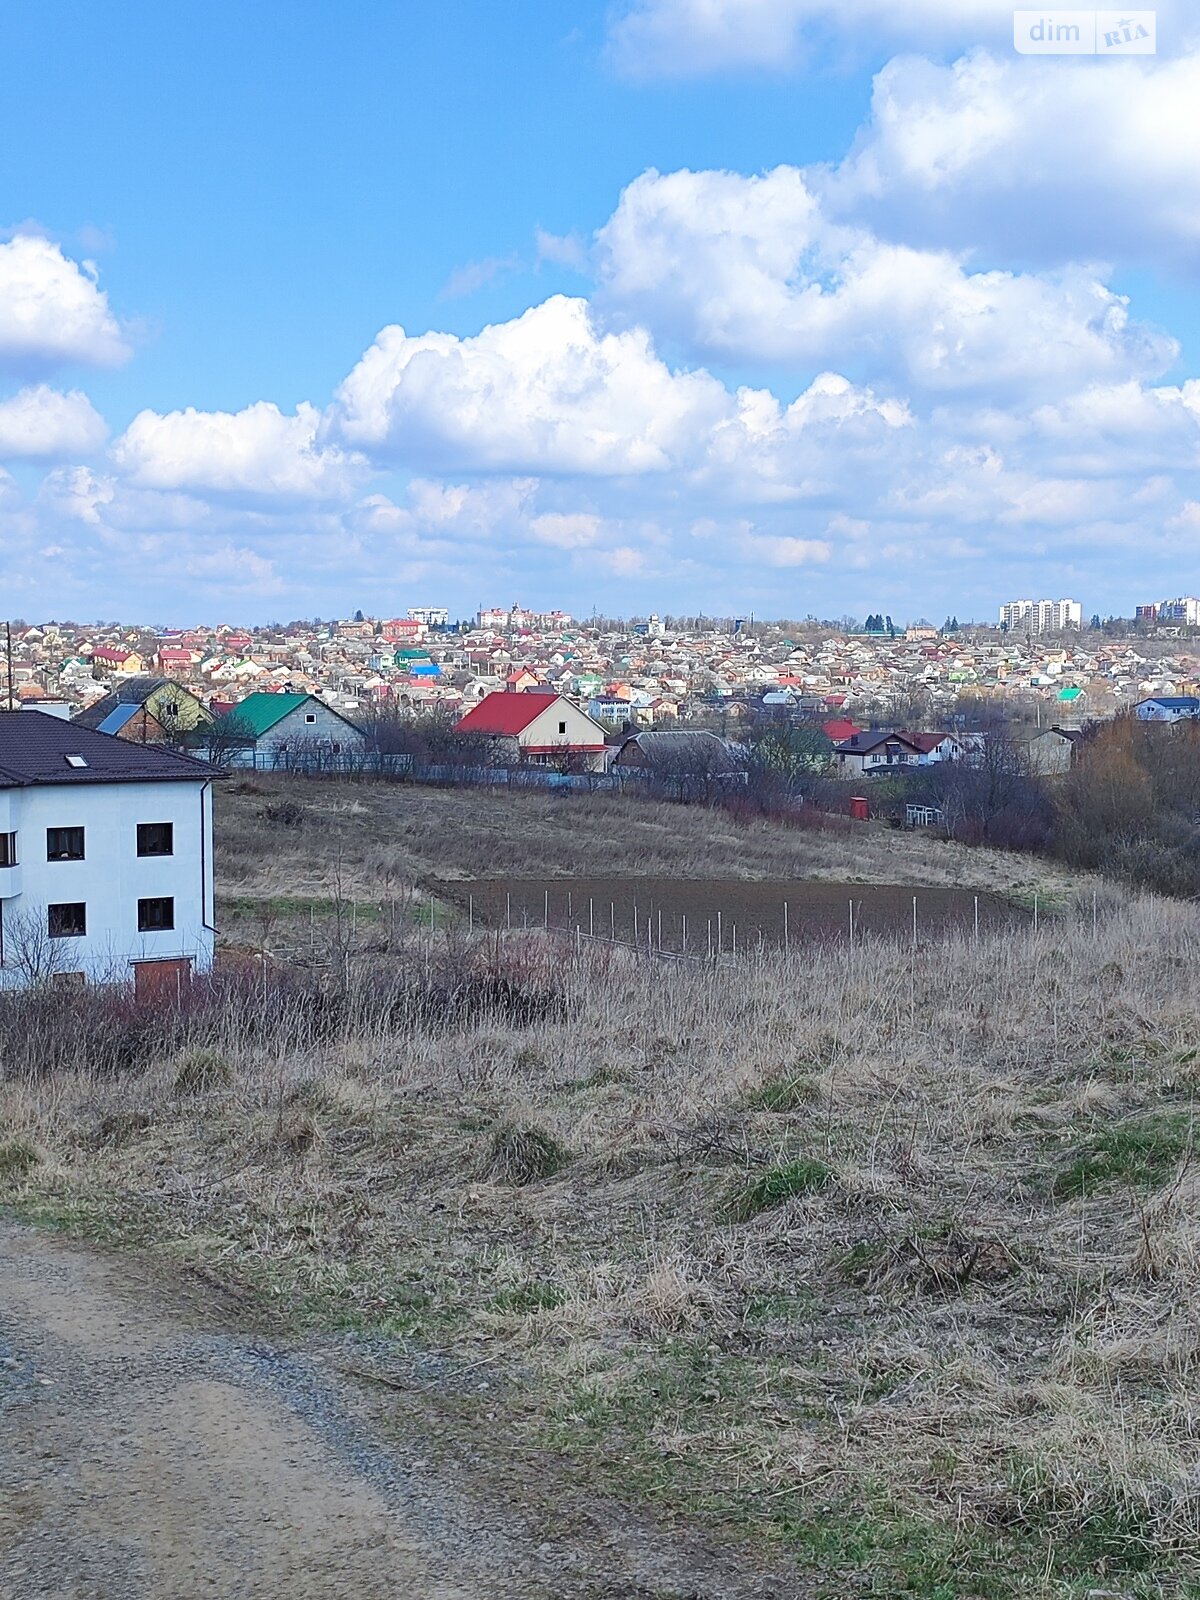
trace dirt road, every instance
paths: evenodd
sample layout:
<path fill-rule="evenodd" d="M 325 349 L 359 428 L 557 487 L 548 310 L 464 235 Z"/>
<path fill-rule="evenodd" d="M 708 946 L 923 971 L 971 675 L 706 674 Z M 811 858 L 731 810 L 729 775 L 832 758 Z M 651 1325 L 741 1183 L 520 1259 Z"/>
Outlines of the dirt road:
<path fill-rule="evenodd" d="M 256 1335 L 234 1305 L 196 1283 L 165 1280 L 149 1261 L 70 1244 L 0 1220 L 0 1600 L 376 1600 L 551 1600 L 685 1600 L 757 1595 L 783 1600 L 790 1591 L 754 1582 L 708 1550 L 644 1527 L 623 1515 L 546 1517 L 545 1485 L 499 1484 L 477 1458 L 428 1460 L 417 1431 L 397 1444 L 378 1396 L 340 1377 L 335 1346 L 284 1347 Z"/>

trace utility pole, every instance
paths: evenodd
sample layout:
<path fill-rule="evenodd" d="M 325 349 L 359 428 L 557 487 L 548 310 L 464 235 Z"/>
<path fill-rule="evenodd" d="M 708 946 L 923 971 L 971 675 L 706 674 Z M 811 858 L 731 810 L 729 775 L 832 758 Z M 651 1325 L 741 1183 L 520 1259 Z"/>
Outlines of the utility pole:
<path fill-rule="evenodd" d="M 7 680 L 7 710 L 12 711 L 15 705 L 11 622 L 5 621 Z"/>

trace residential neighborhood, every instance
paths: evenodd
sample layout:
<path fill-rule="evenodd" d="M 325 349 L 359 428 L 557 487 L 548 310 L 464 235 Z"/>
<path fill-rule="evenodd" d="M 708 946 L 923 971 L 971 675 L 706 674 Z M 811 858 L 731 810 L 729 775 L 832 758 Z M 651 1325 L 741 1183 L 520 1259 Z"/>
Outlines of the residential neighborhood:
<path fill-rule="evenodd" d="M 495 695 L 559 695 L 593 727 L 583 744 L 643 728 L 698 724 L 730 736 L 756 716 L 796 716 L 822 721 L 835 744 L 873 727 L 961 723 L 962 704 L 1046 726 L 1074 727 L 1137 706 L 1139 716 L 1160 720 L 1195 715 L 1200 699 L 1200 640 L 1152 636 L 1114 637 L 1095 629 L 1054 634 L 982 627 L 948 632 L 925 625 L 867 633 L 808 622 L 791 625 L 651 617 L 648 621 L 575 620 L 562 611 L 538 612 L 517 606 L 483 609 L 474 620 L 451 624 L 444 608 L 416 605 L 405 617 L 352 619 L 244 629 L 227 624 L 159 631 L 135 625 L 15 624 L 3 703 L 52 709 L 135 742 L 168 742 L 235 713 L 241 723 L 282 718 L 281 696 L 293 711 L 306 696 L 327 742 L 353 748 L 355 728 L 371 716 L 438 712 L 464 719 Z M 297 722 L 286 734 L 311 738 L 318 723 Z"/>

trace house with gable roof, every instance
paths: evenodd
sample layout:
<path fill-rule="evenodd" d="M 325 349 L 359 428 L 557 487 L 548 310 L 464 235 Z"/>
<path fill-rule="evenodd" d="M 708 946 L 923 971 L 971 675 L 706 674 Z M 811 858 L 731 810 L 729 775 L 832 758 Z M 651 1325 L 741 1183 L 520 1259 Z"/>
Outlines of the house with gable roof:
<path fill-rule="evenodd" d="M 535 765 L 552 766 L 568 761 L 599 771 L 606 765 L 607 748 L 604 729 L 590 716 L 561 695 L 550 691 L 517 693 L 501 691 L 489 694 L 458 721 L 457 728 L 460 733 L 488 736 L 498 741 L 504 755 Z"/>
<path fill-rule="evenodd" d="M 1170 723 L 1200 717 L 1200 696 L 1163 695 L 1148 698 L 1137 703 L 1134 707 L 1134 714 L 1140 720 Z"/>
<path fill-rule="evenodd" d="M 71 719 L 77 725 L 140 743 L 182 743 L 196 730 L 213 720 L 203 703 L 185 687 L 166 678 L 143 675 L 124 680 L 111 692 L 96 700 Z"/>
<path fill-rule="evenodd" d="M 366 752 L 367 741 L 360 727 L 310 693 L 275 693 L 259 691 L 238 702 L 213 727 L 213 747 L 223 765 L 271 770 L 311 758 L 318 761 Z"/>

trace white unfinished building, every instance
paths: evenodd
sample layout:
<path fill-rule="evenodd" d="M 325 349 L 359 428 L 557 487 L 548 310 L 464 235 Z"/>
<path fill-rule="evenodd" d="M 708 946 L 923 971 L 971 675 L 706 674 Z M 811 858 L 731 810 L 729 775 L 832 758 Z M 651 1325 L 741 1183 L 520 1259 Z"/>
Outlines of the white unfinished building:
<path fill-rule="evenodd" d="M 133 982 L 141 994 L 178 993 L 192 972 L 211 968 L 215 936 L 212 821 L 212 769 L 206 764 L 161 748 L 118 739 L 34 711 L 0 712 L 0 988 L 19 988 L 42 982 Z"/>

